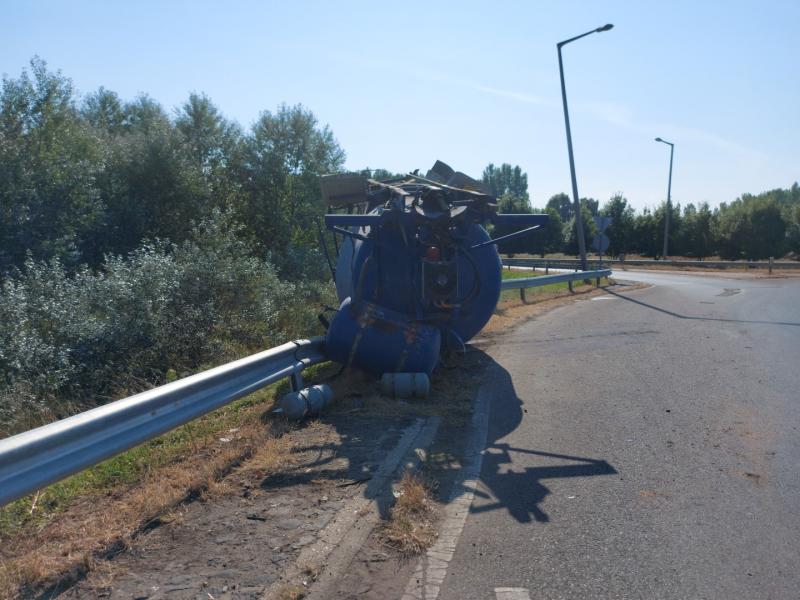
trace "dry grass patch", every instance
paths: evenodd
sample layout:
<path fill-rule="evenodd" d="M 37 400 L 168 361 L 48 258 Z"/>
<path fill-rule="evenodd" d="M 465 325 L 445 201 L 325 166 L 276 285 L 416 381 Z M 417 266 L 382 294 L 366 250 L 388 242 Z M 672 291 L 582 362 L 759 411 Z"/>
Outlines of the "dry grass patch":
<path fill-rule="evenodd" d="M 300 600 L 306 596 L 307 590 L 306 588 L 299 584 L 295 584 L 291 585 L 288 585 L 280 589 L 277 596 L 278 600 Z"/>
<path fill-rule="evenodd" d="M 106 557 L 128 547 L 136 535 L 151 525 L 181 521 L 180 503 L 190 499 L 204 500 L 229 493 L 232 488 L 223 478 L 246 461 L 248 470 L 257 470 L 261 473 L 271 472 L 287 465 L 291 449 L 289 438 L 281 435 L 288 425 L 270 428 L 262 422 L 254 412 L 251 419 L 224 438 L 207 438 L 195 441 L 191 455 L 176 463 L 146 472 L 140 481 L 123 489 L 109 491 L 106 496 L 88 496 L 77 500 L 65 512 L 36 528 L 26 527 L 3 539 L 0 551 L 0 599 L 11 599 L 27 591 L 39 589 L 57 582 L 70 583 L 103 562 Z"/>
<path fill-rule="evenodd" d="M 303 583 L 305 585 L 309 585 L 313 582 L 317 580 L 322 571 L 321 567 L 318 564 L 308 563 L 301 566 L 301 572 L 305 579 Z"/>
<path fill-rule="evenodd" d="M 407 556 L 419 554 L 432 546 L 436 538 L 436 532 L 433 520 L 435 515 L 435 503 L 431 496 L 431 488 L 430 483 L 417 474 L 406 472 L 399 483 L 396 490 L 397 499 L 394 505 L 390 510 L 389 518 L 382 527 L 380 534 L 387 544 Z"/>
<path fill-rule="evenodd" d="M 439 371 L 432 377 L 430 393 L 427 398 L 400 399 L 381 395 L 380 384 L 377 379 L 354 369 L 347 371 L 331 382 L 337 402 L 328 411 L 333 414 L 358 415 L 372 418 L 393 419 L 408 417 L 420 417 L 441 416 L 448 424 L 462 424 L 468 421 L 471 416 L 472 399 L 474 395 L 474 387 L 469 379 L 473 372 L 465 368 L 465 364 L 472 364 L 471 358 L 457 354 L 446 360 L 453 365 Z"/>

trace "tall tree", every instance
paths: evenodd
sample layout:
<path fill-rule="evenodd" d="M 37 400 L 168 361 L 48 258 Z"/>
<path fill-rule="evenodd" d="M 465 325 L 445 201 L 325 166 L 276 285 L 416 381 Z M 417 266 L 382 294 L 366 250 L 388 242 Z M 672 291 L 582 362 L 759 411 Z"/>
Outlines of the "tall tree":
<path fill-rule="evenodd" d="M 312 243 L 316 235 L 311 227 L 313 219 L 323 212 L 319 191 L 319 178 L 322 174 L 337 172 L 343 167 L 345 155 L 328 126 L 320 127 L 315 116 L 301 105 L 291 106 L 281 105 L 276 113 L 264 112 L 254 126 L 245 143 L 243 170 L 244 199 L 240 209 L 243 222 L 247 223 L 255 246 L 267 250 L 282 252 L 292 243 Z"/>
<path fill-rule="evenodd" d="M 42 59 L 34 58 L 18 79 L 3 78 L 0 96 L 0 244 L 0 268 L 21 265 L 27 253 L 38 259 L 61 258 L 71 265 L 81 261 L 80 244 L 82 237 L 95 226 L 102 213 L 102 205 L 93 184 L 98 171 L 102 168 L 102 156 L 98 141 L 88 126 L 83 122 L 75 105 L 72 82 L 58 72 L 50 72 Z"/>
<path fill-rule="evenodd" d="M 581 205 L 586 207 L 589 212 L 593 216 L 597 216 L 599 209 L 599 200 L 592 198 L 581 198 Z"/>
<path fill-rule="evenodd" d="M 634 229 L 634 211 L 622 193 L 618 192 L 610 198 L 601 211 L 602 215 L 611 218 L 611 223 L 609 227 L 605 232 L 610 241 L 608 254 L 612 256 L 616 256 L 622 253 L 628 252 L 633 241 Z"/>
<path fill-rule="evenodd" d="M 564 252 L 569 254 L 576 255 L 580 252 L 577 239 L 577 229 L 575 216 L 564 222 L 563 226 Z M 587 252 L 591 252 L 591 241 L 597 230 L 592 214 L 586 204 L 581 204 L 581 214 L 583 223 L 584 237 L 587 247 Z"/>
<path fill-rule="evenodd" d="M 484 170 L 482 177 L 482 181 L 489 189 L 494 196 L 499 197 L 508 195 L 528 200 L 528 181 L 527 174 L 523 172 L 520 166 L 513 166 L 507 163 L 503 163 L 500 167 L 496 167 L 491 162 Z"/>
<path fill-rule="evenodd" d="M 532 254 L 538 254 L 543 257 L 547 253 L 553 253 L 562 251 L 563 241 L 563 223 L 558 213 L 553 208 L 547 208 L 542 210 L 534 209 L 534 212 L 540 212 L 548 214 L 549 218 L 548 222 L 540 228 L 534 231 L 526 247 L 526 251 Z"/>
<path fill-rule="evenodd" d="M 690 203 L 684 208 L 683 227 L 680 233 L 679 242 L 684 254 L 688 256 L 701 259 L 712 254 L 714 249 L 713 244 L 713 237 L 711 229 L 712 213 L 707 203 L 702 203 L 697 207 Z"/>
<path fill-rule="evenodd" d="M 550 198 L 547 203 L 546 208 L 555 210 L 559 215 L 562 221 L 567 221 L 575 216 L 574 206 L 568 195 L 564 193 L 559 193 Z"/>
<path fill-rule="evenodd" d="M 103 252 L 126 253 L 137 247 L 144 238 L 163 238 L 178 241 L 189 238 L 193 221 L 199 220 L 204 214 L 202 181 L 179 134 L 161 106 L 145 95 L 124 106 L 125 118 L 122 134 L 114 136 L 108 145 L 105 170 L 97 177 L 97 185 L 106 208 L 104 228 L 97 233 L 99 260 Z"/>
<path fill-rule="evenodd" d="M 101 87 L 95 92 L 86 97 L 81 110 L 82 115 L 92 127 L 106 134 L 117 134 L 121 132 L 125 123 L 126 116 L 122 102 L 116 93 Z"/>
<path fill-rule="evenodd" d="M 637 214 L 634 219 L 633 240 L 633 249 L 639 254 L 646 256 L 655 257 L 663 246 L 658 246 L 658 237 L 657 232 L 659 226 L 663 227 L 663 220 L 659 221 L 649 208 L 644 208 L 641 214 Z"/>
<path fill-rule="evenodd" d="M 177 114 L 175 125 L 185 145 L 185 150 L 189 157 L 191 166 L 202 183 L 202 198 L 197 199 L 206 206 L 202 212 L 207 215 L 212 207 L 222 208 L 235 204 L 239 186 L 235 176 L 238 163 L 241 157 L 242 134 L 238 125 L 227 120 L 222 116 L 217 108 L 206 95 L 193 93 Z"/>

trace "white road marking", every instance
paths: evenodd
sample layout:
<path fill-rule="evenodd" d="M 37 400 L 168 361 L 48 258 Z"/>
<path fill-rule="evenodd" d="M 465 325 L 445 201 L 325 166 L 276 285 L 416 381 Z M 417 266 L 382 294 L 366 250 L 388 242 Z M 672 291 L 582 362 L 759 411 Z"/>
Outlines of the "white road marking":
<path fill-rule="evenodd" d="M 445 509 L 445 517 L 436 542 L 419 561 L 406 587 L 402 600 L 436 600 L 447 573 L 448 564 L 452 559 L 472 502 L 480 473 L 488 429 L 489 409 L 489 397 L 488 388 L 485 384 L 478 394 L 471 423 L 471 431 L 464 454 L 464 464 L 454 485 Z M 515 600 L 512 596 L 508 600 Z"/>
<path fill-rule="evenodd" d="M 531 600 L 528 590 L 524 588 L 499 587 L 494 589 L 497 600 Z"/>

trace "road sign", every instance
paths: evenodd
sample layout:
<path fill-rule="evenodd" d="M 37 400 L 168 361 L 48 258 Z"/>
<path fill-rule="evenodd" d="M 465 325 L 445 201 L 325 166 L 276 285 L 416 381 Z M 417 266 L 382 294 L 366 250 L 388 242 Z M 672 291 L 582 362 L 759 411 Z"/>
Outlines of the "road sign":
<path fill-rule="evenodd" d="M 607 216 L 594 216 L 593 218 L 599 232 L 603 232 L 610 226 L 612 222 L 612 218 Z"/>
<path fill-rule="evenodd" d="M 609 246 L 610 242 L 609 238 L 605 234 L 601 233 L 594 236 L 592 244 L 594 249 L 601 253 L 605 253 Z"/>

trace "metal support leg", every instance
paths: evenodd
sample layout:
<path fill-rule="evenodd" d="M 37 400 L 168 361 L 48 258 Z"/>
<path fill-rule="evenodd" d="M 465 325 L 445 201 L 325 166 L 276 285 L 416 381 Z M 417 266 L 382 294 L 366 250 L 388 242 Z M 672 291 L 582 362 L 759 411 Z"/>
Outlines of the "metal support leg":
<path fill-rule="evenodd" d="M 302 374 L 300 371 L 296 371 L 289 376 L 289 380 L 291 391 L 298 392 L 304 388 Z"/>

